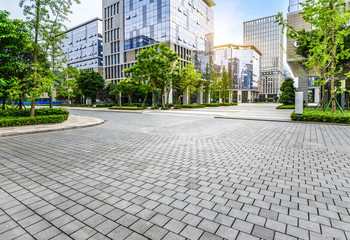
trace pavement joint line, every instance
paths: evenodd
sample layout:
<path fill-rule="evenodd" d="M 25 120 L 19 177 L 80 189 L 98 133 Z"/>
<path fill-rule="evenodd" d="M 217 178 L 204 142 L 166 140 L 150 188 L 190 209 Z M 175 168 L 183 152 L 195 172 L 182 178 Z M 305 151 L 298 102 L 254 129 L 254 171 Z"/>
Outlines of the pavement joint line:
<path fill-rule="evenodd" d="M 213 118 L 219 119 L 223 119 L 240 120 L 245 120 L 256 121 L 260 121 L 277 122 L 293 122 L 289 119 L 281 119 L 283 118 L 279 119 L 271 118 L 272 119 L 264 118 L 254 118 L 240 117 L 236 117 L 220 116 L 216 116 Z"/>

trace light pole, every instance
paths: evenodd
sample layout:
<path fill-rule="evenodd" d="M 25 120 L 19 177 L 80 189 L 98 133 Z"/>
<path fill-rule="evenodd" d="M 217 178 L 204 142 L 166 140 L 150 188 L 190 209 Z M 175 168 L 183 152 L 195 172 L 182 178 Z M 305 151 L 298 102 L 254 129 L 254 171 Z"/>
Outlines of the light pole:
<path fill-rule="evenodd" d="M 120 110 L 122 106 L 120 105 L 122 105 L 121 96 L 122 98 L 122 93 L 123 92 L 119 91 L 119 104 Z"/>

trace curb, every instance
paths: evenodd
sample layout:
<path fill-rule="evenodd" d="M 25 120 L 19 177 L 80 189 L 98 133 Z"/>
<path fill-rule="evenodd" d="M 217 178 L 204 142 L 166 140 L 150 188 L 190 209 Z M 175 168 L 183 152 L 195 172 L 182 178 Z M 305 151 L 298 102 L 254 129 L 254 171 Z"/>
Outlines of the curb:
<path fill-rule="evenodd" d="M 106 121 L 101 119 L 101 121 L 96 123 L 88 124 L 90 125 L 77 126 L 73 126 L 60 128 L 54 129 L 49 129 L 35 130 L 24 132 L 14 132 L 4 133 L 0 133 L 0 138 L 3 137 L 15 136 L 31 134 L 43 133 L 52 132 L 62 131 L 69 130 L 86 128 L 100 125 L 104 124 Z M 38 126 L 37 124 L 36 126 Z"/>
<path fill-rule="evenodd" d="M 143 114 L 144 110 L 129 110 L 131 111 L 125 110 L 116 110 L 102 109 L 104 108 L 100 109 L 96 108 L 90 109 L 84 109 L 78 108 L 80 109 L 68 108 L 63 108 L 67 110 L 80 111 L 90 111 L 94 112 L 92 111 L 103 112 L 111 112 L 126 113 L 139 114 Z"/>

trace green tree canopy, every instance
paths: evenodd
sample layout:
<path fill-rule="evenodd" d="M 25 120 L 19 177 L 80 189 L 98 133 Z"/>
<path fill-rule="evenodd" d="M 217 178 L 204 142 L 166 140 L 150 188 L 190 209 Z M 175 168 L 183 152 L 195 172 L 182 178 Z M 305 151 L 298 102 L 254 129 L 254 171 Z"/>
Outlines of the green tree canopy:
<path fill-rule="evenodd" d="M 80 90 L 85 97 L 91 99 L 93 104 L 95 103 L 98 91 L 102 90 L 105 86 L 105 82 L 101 74 L 97 72 L 93 71 L 82 71 L 77 79 L 77 83 Z"/>
<path fill-rule="evenodd" d="M 5 109 L 5 101 L 9 100 L 10 97 L 15 98 L 17 97 L 18 91 L 17 90 L 20 84 L 18 79 L 21 75 L 26 67 L 26 63 L 23 61 L 23 57 L 30 48 L 30 35 L 23 21 L 15 19 L 10 21 L 9 17 L 10 13 L 9 12 L 0 10 L 0 80 L 0 98 L 3 104 L 1 109 Z"/>
<path fill-rule="evenodd" d="M 285 105 L 294 105 L 295 103 L 295 92 L 296 90 L 294 86 L 294 80 L 291 78 L 286 78 L 286 79 L 281 86 L 280 90 L 282 91 L 282 95 L 280 97 L 279 102 Z"/>
<path fill-rule="evenodd" d="M 279 14 L 277 21 L 282 25 L 287 28 L 287 37 L 307 44 L 308 48 L 305 52 L 309 58 L 302 63 L 309 69 L 311 69 L 318 73 L 321 84 L 322 85 L 329 80 L 331 85 L 332 111 L 336 113 L 335 92 L 335 79 L 344 72 L 340 63 L 345 59 L 350 59 L 350 49 L 345 49 L 345 40 L 349 35 L 350 33 L 346 26 L 348 24 L 350 17 L 350 10 L 347 8 L 344 0 L 307 0 L 303 3 L 299 3 L 303 6 L 303 10 L 299 13 L 303 16 L 304 21 L 311 24 L 314 28 L 311 32 L 299 31 L 295 30 L 294 26 L 289 25 L 287 20 L 283 19 L 282 13 Z M 345 75 L 349 77 L 350 73 Z"/>
<path fill-rule="evenodd" d="M 55 82 L 55 74 L 51 71 L 47 69 L 47 65 L 40 62 L 38 58 L 39 48 L 45 49 L 44 52 L 47 53 L 47 57 L 51 56 L 54 57 L 60 50 L 59 46 L 60 40 L 65 37 L 64 33 L 65 27 L 64 22 L 68 20 L 68 16 L 71 12 L 70 9 L 73 3 L 73 2 L 80 3 L 80 0 L 20 0 L 20 7 L 23 7 L 24 16 L 26 16 L 28 28 L 32 31 L 33 40 L 33 55 L 32 74 L 27 76 L 27 81 L 31 84 L 30 90 L 28 93 L 30 101 L 32 102 L 30 116 L 34 118 L 35 110 L 35 99 L 41 96 L 45 91 L 50 91 L 52 86 Z"/>

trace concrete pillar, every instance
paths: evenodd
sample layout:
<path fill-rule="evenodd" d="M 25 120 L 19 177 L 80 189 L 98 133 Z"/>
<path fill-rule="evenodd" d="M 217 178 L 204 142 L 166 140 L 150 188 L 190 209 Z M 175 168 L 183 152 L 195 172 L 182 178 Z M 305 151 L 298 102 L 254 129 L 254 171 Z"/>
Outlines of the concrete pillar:
<path fill-rule="evenodd" d="M 168 104 L 173 104 L 173 89 L 171 88 L 169 92 L 169 98 L 166 92 L 165 93 L 165 102 Z"/>
<path fill-rule="evenodd" d="M 303 92 L 303 102 L 304 100 L 307 106 L 308 103 L 308 95 L 309 81 L 309 77 L 307 69 L 300 63 L 299 64 L 299 73 L 298 80 L 299 78 L 298 86 L 298 90 L 299 92 Z"/>
<path fill-rule="evenodd" d="M 242 103 L 242 91 L 240 90 L 238 91 L 237 92 L 237 99 L 238 97 L 237 101 L 238 103 Z"/>
<path fill-rule="evenodd" d="M 190 104 L 189 96 L 188 91 L 188 90 L 187 88 L 185 92 L 184 90 L 183 99 L 183 104 L 186 104 L 184 105 Z"/>
<path fill-rule="evenodd" d="M 248 98 L 249 102 L 252 102 L 252 97 L 251 90 L 248 90 Z"/>
<path fill-rule="evenodd" d="M 315 88 L 314 95 L 315 103 L 319 103 L 320 101 L 320 88 L 316 87 L 318 88 Z"/>
<path fill-rule="evenodd" d="M 340 104 L 343 110 L 345 110 L 346 100 L 345 92 L 346 86 L 346 80 L 342 80 L 341 83 L 342 90 L 344 91 L 341 95 L 341 102 Z"/>
<path fill-rule="evenodd" d="M 229 103 L 232 103 L 233 97 L 233 91 L 231 90 L 229 90 Z"/>
<path fill-rule="evenodd" d="M 203 104 L 203 90 L 201 86 L 200 88 L 197 92 L 196 101 L 197 104 Z"/>

